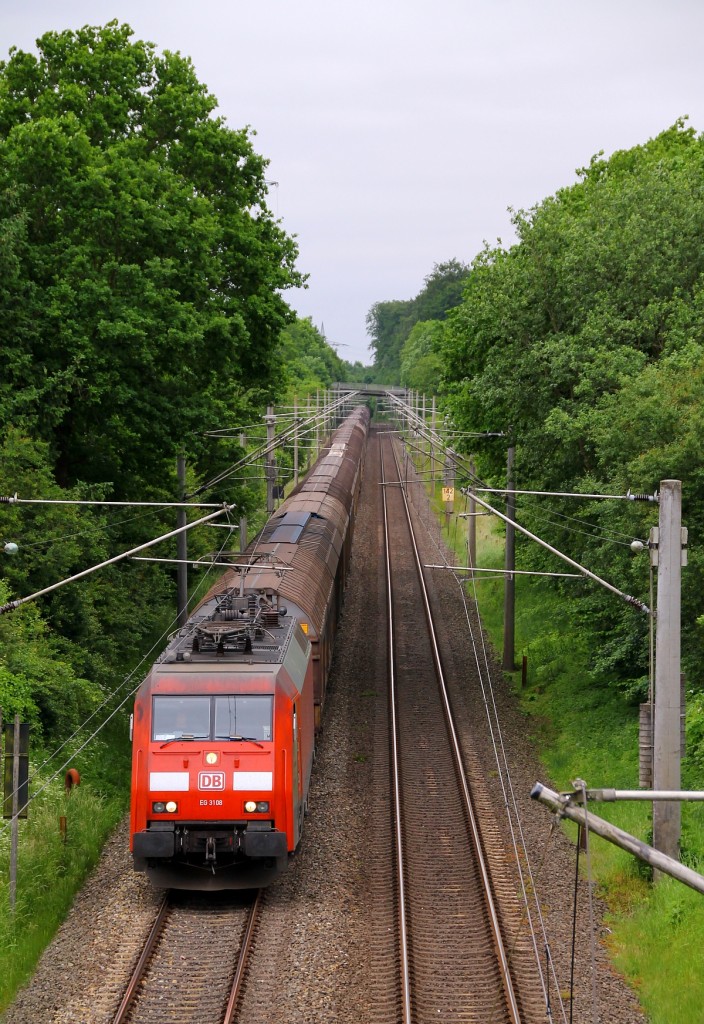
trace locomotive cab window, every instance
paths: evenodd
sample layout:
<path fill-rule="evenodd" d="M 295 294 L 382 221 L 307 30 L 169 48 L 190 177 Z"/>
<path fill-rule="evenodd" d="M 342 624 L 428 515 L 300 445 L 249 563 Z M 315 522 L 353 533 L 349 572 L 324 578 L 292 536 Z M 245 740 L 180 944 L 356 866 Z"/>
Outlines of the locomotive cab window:
<path fill-rule="evenodd" d="M 272 696 L 258 696 L 233 695 L 229 696 L 215 697 L 215 739 L 231 739 L 248 738 L 259 741 L 270 741 L 272 737 L 272 720 L 273 700 Z"/>
<path fill-rule="evenodd" d="M 198 696 L 179 697 L 173 696 L 155 696 L 153 700 L 152 737 L 154 741 L 207 739 L 210 735 L 210 698 Z"/>
<path fill-rule="evenodd" d="M 157 696 L 153 697 L 152 740 L 165 742 L 175 740 L 189 741 L 207 739 L 272 741 L 273 698 L 268 695 L 228 695 L 224 696 Z"/>

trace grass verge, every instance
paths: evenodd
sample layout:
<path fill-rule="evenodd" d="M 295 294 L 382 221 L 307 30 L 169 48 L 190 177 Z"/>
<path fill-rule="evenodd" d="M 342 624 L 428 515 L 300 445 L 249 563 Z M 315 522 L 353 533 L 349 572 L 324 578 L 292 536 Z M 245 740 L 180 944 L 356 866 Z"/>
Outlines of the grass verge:
<path fill-rule="evenodd" d="M 107 739 L 95 745 L 88 756 L 75 762 L 83 777 L 82 784 L 66 794 L 61 778 L 54 781 L 30 804 L 28 820 L 19 822 L 17 881 L 15 909 L 11 911 L 9 899 L 10 822 L 3 822 L 0 837 L 0 1013 L 8 1007 L 20 987 L 29 980 L 41 955 L 65 917 L 76 893 L 99 859 L 104 842 L 125 811 L 129 792 L 129 750 L 125 730 L 115 729 Z M 60 832 L 61 817 L 66 819 L 65 833 Z M 42 784 L 39 776 L 32 787 L 36 791 Z"/>

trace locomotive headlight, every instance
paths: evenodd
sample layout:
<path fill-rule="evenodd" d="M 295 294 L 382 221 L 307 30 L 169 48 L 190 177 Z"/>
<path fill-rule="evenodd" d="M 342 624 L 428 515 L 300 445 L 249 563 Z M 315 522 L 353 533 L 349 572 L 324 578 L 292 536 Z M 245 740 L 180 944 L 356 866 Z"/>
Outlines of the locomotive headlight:
<path fill-rule="evenodd" d="M 153 813 L 161 814 L 166 813 L 175 813 L 178 809 L 178 803 L 172 800 L 167 802 L 159 801 L 152 803 L 152 809 Z"/>
<path fill-rule="evenodd" d="M 212 752 L 207 752 L 205 756 L 205 760 L 208 765 L 212 765 L 217 764 L 218 760 L 218 753 L 210 751 Z"/>
<path fill-rule="evenodd" d="M 261 801 L 257 802 L 249 799 L 244 805 L 246 813 L 265 813 L 269 811 L 270 805 L 269 801 Z"/>

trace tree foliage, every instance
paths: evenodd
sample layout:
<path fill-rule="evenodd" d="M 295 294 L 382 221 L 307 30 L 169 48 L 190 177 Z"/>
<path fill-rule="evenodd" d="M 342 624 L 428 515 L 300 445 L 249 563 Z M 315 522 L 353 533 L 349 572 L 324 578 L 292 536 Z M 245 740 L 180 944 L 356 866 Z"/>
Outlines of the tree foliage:
<path fill-rule="evenodd" d="M 439 342 L 455 420 L 470 430 L 512 431 L 516 444 L 520 485 L 532 489 L 615 493 L 656 491 L 660 480 L 672 477 L 684 480 L 684 517 L 692 529 L 703 516 L 701 411 L 704 368 L 704 250 L 700 244 L 704 225 L 704 140 L 679 122 L 646 144 L 605 159 L 599 154 L 580 174 L 580 181 L 514 218 L 519 240 L 511 249 L 485 249 L 475 261 L 462 304 L 452 314 Z M 576 507 L 565 501 L 539 504 L 526 499 L 520 502 L 527 525 L 628 592 L 648 600 L 648 567 L 632 558 L 628 538 L 645 535 L 656 519 L 653 507 L 613 502 Z M 647 652 L 644 623 L 628 608 L 590 587 L 575 605 L 583 626 L 592 638 L 595 662 L 607 678 L 618 678 L 630 689 L 644 675 Z M 698 677 L 702 646 L 695 618 L 702 613 L 701 567 L 695 554 L 684 578 L 685 659 L 691 677 Z M 484 451 L 483 470 L 501 479 L 506 449 L 495 442 Z M 541 564 L 548 558 L 535 549 L 523 547 L 523 558 Z"/>
<path fill-rule="evenodd" d="M 238 404 L 254 382 L 261 391 L 275 388 L 277 336 L 291 317 L 279 291 L 301 281 L 294 268 L 296 244 L 284 234 L 266 207 L 265 161 L 253 151 L 248 129 L 233 130 L 214 114 L 216 100 L 197 79 L 190 60 L 132 39 L 130 27 L 113 22 L 105 27 L 47 34 L 38 41 L 38 55 L 13 50 L 0 67 L 0 260 L 3 313 L 0 333 L 6 369 L 0 387 L 0 423 L 18 425 L 49 444 L 60 483 L 112 481 L 115 495 L 151 487 L 163 472 L 163 461 L 185 442 L 196 457 L 204 455 L 198 435 Z"/>
<path fill-rule="evenodd" d="M 310 317 L 297 320 L 282 331 L 279 341 L 279 355 L 284 368 L 284 376 L 288 391 L 300 398 L 320 387 L 329 387 L 333 382 L 345 380 L 345 365 L 320 331 L 313 324 Z"/>
<path fill-rule="evenodd" d="M 402 350 L 414 325 L 421 321 L 444 320 L 449 310 L 457 306 L 461 299 L 464 284 L 469 274 L 469 267 L 454 258 L 444 263 L 437 264 L 425 279 L 423 288 L 414 299 L 403 301 L 377 302 L 371 308 L 367 316 L 367 328 L 374 356 L 374 368 L 381 383 L 398 383 L 401 370 Z"/>
<path fill-rule="evenodd" d="M 442 371 L 442 360 L 440 354 L 440 341 L 444 328 L 443 322 L 436 320 L 417 322 L 411 330 L 401 350 L 400 381 L 403 386 L 419 390 L 427 394 L 435 394 Z"/>
<path fill-rule="evenodd" d="M 0 493 L 42 498 L 172 500 L 178 495 L 174 466 L 177 451 L 187 453 L 191 487 L 222 467 L 232 452 L 205 436 L 206 430 L 250 418 L 283 389 L 281 330 L 294 319 L 281 293 L 303 280 L 294 267 L 298 248 L 267 209 L 266 160 L 254 151 L 250 129 L 231 129 L 216 112 L 216 102 L 187 58 L 133 38 L 130 27 L 117 23 L 43 35 L 34 54 L 13 48 L 0 67 L 0 341 L 3 354 L 0 397 Z M 135 660 L 146 636 L 158 636 L 172 599 L 170 573 L 146 563 L 123 563 L 56 592 L 12 625 L 13 615 L 1 619 L 0 702 L 7 713 L 15 709 L 42 723 L 47 742 L 64 735 L 96 700 L 96 687 L 112 690 Z M 4 506 L 1 538 L 19 541 L 20 553 L 13 561 L 2 554 L 3 598 L 31 593 L 173 528 L 173 513 L 98 510 L 68 505 Z M 215 498 L 237 497 L 237 484 L 226 484 Z"/>

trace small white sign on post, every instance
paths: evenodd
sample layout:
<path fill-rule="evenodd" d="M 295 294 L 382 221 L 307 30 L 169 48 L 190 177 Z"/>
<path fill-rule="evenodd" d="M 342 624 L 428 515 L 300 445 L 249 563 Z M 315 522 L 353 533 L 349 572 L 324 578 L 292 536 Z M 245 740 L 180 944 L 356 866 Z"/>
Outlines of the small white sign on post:
<path fill-rule="evenodd" d="M 455 488 L 451 486 L 442 486 L 442 499 L 444 503 L 449 503 L 454 501 L 455 493 Z"/>

